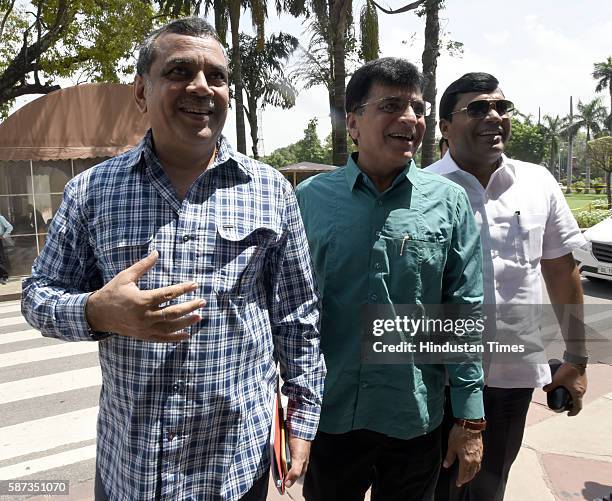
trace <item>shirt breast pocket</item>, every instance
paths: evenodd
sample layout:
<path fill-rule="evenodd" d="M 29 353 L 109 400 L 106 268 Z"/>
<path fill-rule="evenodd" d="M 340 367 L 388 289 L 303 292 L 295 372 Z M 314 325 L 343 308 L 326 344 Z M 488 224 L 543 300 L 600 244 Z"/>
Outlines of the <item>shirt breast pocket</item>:
<path fill-rule="evenodd" d="M 104 240 L 98 247 L 98 260 L 100 269 L 105 283 L 109 281 L 122 271 L 128 268 L 140 260 L 148 256 L 155 248 L 152 233 L 134 233 L 112 234 L 106 234 Z M 138 284 L 141 289 L 148 289 L 149 281 L 147 273 L 141 279 Z"/>
<path fill-rule="evenodd" d="M 493 246 L 492 252 L 503 259 L 515 262 L 522 265 L 538 262 L 541 258 L 542 254 L 543 238 L 546 221 L 546 214 L 515 214 L 511 216 L 500 216 L 493 218 L 490 224 L 490 230 Z"/>
<path fill-rule="evenodd" d="M 389 274 L 388 279 L 390 283 L 389 289 L 394 302 L 405 302 L 413 295 L 413 299 L 422 295 L 423 291 L 423 278 L 427 278 L 428 283 L 440 283 L 446 259 L 445 255 L 446 239 L 442 233 L 431 230 L 421 214 L 410 210 L 411 214 L 402 215 L 401 220 L 387 221 L 381 233 L 381 237 L 385 240 L 389 262 Z M 408 290 L 413 290 L 412 294 L 407 294 Z M 396 295 L 400 292 L 401 297 Z"/>
<path fill-rule="evenodd" d="M 262 277 L 266 253 L 277 241 L 280 235 L 280 229 L 272 225 L 258 224 L 217 222 L 217 231 L 214 254 L 214 290 L 220 295 L 231 295 L 235 301 L 241 301 L 248 292 L 254 288 L 257 280 Z"/>

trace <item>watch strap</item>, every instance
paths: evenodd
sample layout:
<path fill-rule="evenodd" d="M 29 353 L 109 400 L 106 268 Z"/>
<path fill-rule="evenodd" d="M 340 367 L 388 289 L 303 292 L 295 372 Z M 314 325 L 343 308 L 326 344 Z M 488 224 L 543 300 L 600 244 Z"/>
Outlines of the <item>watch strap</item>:
<path fill-rule="evenodd" d="M 455 424 L 465 429 L 469 430 L 478 431 L 482 431 L 486 429 L 486 420 L 483 418 L 475 420 L 456 418 L 455 420 Z"/>

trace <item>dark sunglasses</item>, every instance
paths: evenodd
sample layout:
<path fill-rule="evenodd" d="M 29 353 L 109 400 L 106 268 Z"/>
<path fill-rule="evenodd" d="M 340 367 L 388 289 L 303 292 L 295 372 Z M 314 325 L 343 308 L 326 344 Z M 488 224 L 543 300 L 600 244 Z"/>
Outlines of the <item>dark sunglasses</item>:
<path fill-rule="evenodd" d="M 378 111 L 388 114 L 401 114 L 405 112 L 409 105 L 417 118 L 430 115 L 431 109 L 431 104 L 428 102 L 420 100 L 407 99 L 393 96 L 389 96 L 364 103 L 356 107 L 355 110 L 356 111 L 369 105 L 376 104 Z"/>
<path fill-rule="evenodd" d="M 451 115 L 465 111 L 470 118 L 475 119 L 482 119 L 489 113 L 491 109 L 495 109 L 496 113 L 503 118 L 510 117 L 514 109 L 514 105 L 511 101 L 503 99 L 497 100 L 477 100 L 470 103 L 465 107 L 451 113 Z"/>

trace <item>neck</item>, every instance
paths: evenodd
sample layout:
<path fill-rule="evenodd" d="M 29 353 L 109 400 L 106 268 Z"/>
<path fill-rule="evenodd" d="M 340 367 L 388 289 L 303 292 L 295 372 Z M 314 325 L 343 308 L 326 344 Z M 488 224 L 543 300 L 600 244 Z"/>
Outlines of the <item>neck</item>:
<path fill-rule="evenodd" d="M 476 163 L 472 162 L 467 162 L 457 157 L 450 151 L 451 156 L 455 162 L 460 168 L 476 177 L 482 186 L 486 188 L 493 173 L 501 164 L 502 160 L 501 156 L 491 162 Z"/>
<path fill-rule="evenodd" d="M 405 169 L 405 165 L 399 166 L 390 171 L 381 171 L 368 165 L 362 165 L 366 162 L 360 162 L 360 157 L 358 156 L 356 164 L 357 163 L 361 171 L 367 175 L 381 194 L 388 189 L 399 174 Z"/>
<path fill-rule="evenodd" d="M 173 186 L 178 197 L 182 200 L 195 180 L 209 167 L 214 164 L 217 151 L 215 143 L 212 148 L 202 149 L 195 149 L 191 151 L 187 151 L 174 149 L 160 148 L 155 147 L 155 151 L 160 162 L 166 174 L 169 178 Z"/>

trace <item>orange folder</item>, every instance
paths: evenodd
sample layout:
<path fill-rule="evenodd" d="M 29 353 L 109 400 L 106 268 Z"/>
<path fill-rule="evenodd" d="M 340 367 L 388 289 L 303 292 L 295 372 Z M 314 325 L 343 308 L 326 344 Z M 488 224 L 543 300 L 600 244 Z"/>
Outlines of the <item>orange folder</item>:
<path fill-rule="evenodd" d="M 280 396 L 280 389 L 278 379 L 274 407 L 274 414 L 271 433 L 271 472 L 274 483 L 281 495 L 285 493 L 285 482 L 287 474 L 290 468 L 290 455 L 287 437 L 287 433 L 286 422 L 284 418 L 284 413 Z"/>

